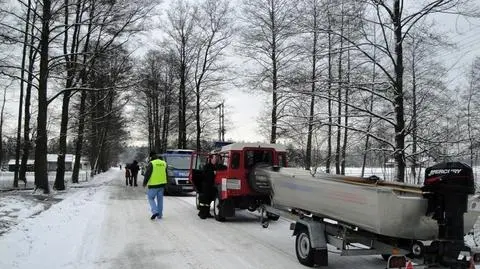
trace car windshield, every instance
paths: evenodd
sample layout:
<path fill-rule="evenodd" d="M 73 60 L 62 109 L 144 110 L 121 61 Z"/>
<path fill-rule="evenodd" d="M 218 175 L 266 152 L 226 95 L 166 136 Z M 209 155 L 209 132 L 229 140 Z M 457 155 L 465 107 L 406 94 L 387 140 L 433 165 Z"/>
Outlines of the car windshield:
<path fill-rule="evenodd" d="M 169 167 L 173 169 L 183 169 L 187 170 L 191 168 L 190 167 L 191 155 L 174 155 L 176 156 L 170 155 L 172 156 L 164 156 L 165 160 L 167 163 L 168 167 Z"/>

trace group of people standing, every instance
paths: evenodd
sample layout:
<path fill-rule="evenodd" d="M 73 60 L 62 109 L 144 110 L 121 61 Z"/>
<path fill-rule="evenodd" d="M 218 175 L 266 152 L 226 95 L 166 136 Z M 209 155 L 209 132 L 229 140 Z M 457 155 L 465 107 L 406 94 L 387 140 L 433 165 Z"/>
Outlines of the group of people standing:
<path fill-rule="evenodd" d="M 158 155 L 154 152 L 150 152 L 150 160 L 145 170 L 144 177 L 143 186 L 148 188 L 147 191 L 147 197 L 151 210 L 151 220 L 158 219 L 162 219 L 163 215 L 163 199 L 165 186 L 168 180 L 167 163 Z M 209 157 L 203 168 L 203 173 L 202 182 L 198 185 L 202 187 L 197 190 L 199 193 L 199 210 L 198 215 L 202 220 L 212 216 L 210 213 L 210 205 L 214 198 L 216 190 L 215 189 L 215 175 L 217 171 L 226 169 L 226 166 L 224 165 L 220 155 L 215 154 Z M 138 169 L 136 171 L 138 174 Z"/>
<path fill-rule="evenodd" d="M 136 187 L 137 185 L 137 178 L 140 168 L 137 161 L 135 160 L 130 164 L 126 164 L 125 169 L 125 180 L 126 186 L 132 186 Z"/>

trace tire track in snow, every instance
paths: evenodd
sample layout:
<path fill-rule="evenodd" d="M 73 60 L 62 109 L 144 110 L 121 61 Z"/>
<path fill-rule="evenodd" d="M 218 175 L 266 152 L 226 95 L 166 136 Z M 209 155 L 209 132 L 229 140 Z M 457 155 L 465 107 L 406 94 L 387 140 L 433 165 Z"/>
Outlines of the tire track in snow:
<path fill-rule="evenodd" d="M 291 257 L 295 261 L 297 260 L 296 256 L 290 252 L 284 250 L 271 243 L 266 240 L 259 239 L 257 235 L 252 234 L 248 228 L 252 228 L 251 225 L 245 227 L 241 227 L 238 225 L 228 225 L 232 223 L 236 224 L 240 222 L 233 220 L 226 220 L 225 223 L 219 222 L 213 219 L 209 219 L 214 221 L 213 224 L 218 228 L 227 228 L 239 232 L 243 235 L 247 236 L 253 241 L 264 246 L 265 247 L 278 253 L 284 255 Z M 248 223 L 254 223 L 260 227 L 261 227 L 260 217 L 249 212 L 240 212 L 235 212 L 237 217 L 241 216 L 249 218 L 254 217 L 255 219 L 252 218 Z M 197 209 L 195 209 L 195 205 L 184 199 L 181 199 L 184 197 L 172 197 L 188 207 L 189 211 L 193 211 L 196 216 Z M 284 222 L 289 222 L 284 220 L 280 220 Z M 265 232 L 269 232 L 266 229 Z M 213 222 L 208 222 L 211 224 Z"/>

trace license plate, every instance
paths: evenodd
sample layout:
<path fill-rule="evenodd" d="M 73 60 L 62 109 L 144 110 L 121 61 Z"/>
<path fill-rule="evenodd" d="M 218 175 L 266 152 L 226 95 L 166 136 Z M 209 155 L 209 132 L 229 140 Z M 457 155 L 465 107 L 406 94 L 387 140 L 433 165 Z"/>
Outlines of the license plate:
<path fill-rule="evenodd" d="M 193 187 L 191 186 L 183 186 L 182 189 L 185 190 L 193 190 Z"/>

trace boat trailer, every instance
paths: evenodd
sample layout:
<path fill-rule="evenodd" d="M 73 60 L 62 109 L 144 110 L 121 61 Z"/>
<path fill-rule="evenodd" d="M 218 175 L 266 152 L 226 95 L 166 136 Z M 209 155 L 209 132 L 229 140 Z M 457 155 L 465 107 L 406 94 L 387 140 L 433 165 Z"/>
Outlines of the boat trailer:
<path fill-rule="evenodd" d="M 316 209 L 312 211 L 312 202 L 303 206 L 298 201 L 311 201 L 321 200 L 318 193 L 299 192 L 306 183 L 301 180 L 301 176 L 290 178 L 288 189 L 297 194 L 312 195 L 312 200 L 304 197 L 286 196 L 290 195 L 282 181 L 285 176 L 278 167 L 262 167 L 255 174 L 262 180 L 268 179 L 272 188 L 272 203 L 268 205 L 262 205 L 260 209 L 262 227 L 268 228 L 273 216 L 280 216 L 291 221 L 290 229 L 296 237 L 295 247 L 297 259 L 301 264 L 311 267 L 316 266 L 328 266 L 328 253 L 327 244 L 336 248 L 341 256 L 372 255 L 381 255 L 387 262 L 387 268 L 444 268 L 461 269 L 480 268 L 474 266 L 480 263 L 480 250 L 471 248 L 464 243 L 465 227 L 464 216 L 467 211 L 468 199 L 475 191 L 474 181 L 472 169 L 467 165 L 457 162 L 438 164 L 426 169 L 424 186 L 419 188 L 417 196 L 406 195 L 407 203 L 411 200 L 418 200 L 418 208 L 424 210 L 420 222 L 436 222 L 436 235 L 431 238 L 431 230 L 425 229 L 425 234 L 412 234 L 411 238 L 405 238 L 405 232 L 399 232 L 397 236 L 391 232 L 391 227 L 377 226 L 373 228 L 364 223 L 359 224 L 344 221 L 338 218 L 346 219 L 350 217 L 340 214 L 323 214 L 323 209 L 327 212 L 330 208 L 324 203 L 315 203 Z M 374 184 L 382 191 L 371 192 L 380 193 L 386 190 L 380 181 Z M 416 229 L 417 227 L 404 227 L 399 223 L 396 229 Z M 387 209 L 387 212 L 403 214 L 408 213 Z M 399 195 L 397 186 L 395 190 L 391 190 L 392 195 Z M 335 181 L 335 188 L 343 189 L 342 185 Z M 336 203 L 340 208 L 349 204 Z M 365 188 L 363 184 L 358 185 L 352 184 L 359 188 Z M 389 234 L 377 233 L 384 230 Z M 401 203 L 395 207 L 403 208 Z M 346 207 L 344 212 L 351 212 Z M 318 185 L 325 183 L 319 180 Z M 383 204 L 378 204 L 380 210 Z"/>

